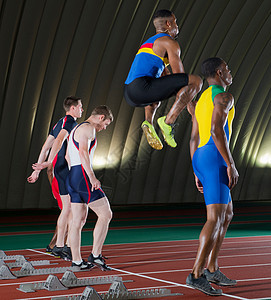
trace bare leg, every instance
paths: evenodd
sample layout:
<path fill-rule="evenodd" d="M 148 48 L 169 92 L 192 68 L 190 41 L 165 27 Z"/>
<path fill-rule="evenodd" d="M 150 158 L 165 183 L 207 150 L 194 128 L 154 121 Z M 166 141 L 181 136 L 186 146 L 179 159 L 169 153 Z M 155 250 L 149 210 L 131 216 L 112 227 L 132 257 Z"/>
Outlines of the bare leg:
<path fill-rule="evenodd" d="M 56 245 L 57 235 L 57 225 L 53 236 L 49 244 L 49 246 L 52 250 L 55 245 Z"/>
<path fill-rule="evenodd" d="M 63 206 L 57 222 L 57 229 L 58 227 L 56 246 L 59 247 L 63 247 L 64 245 L 65 233 L 66 235 L 67 230 L 69 217 L 71 210 L 70 196 L 68 195 L 61 195 L 62 204 Z"/>
<path fill-rule="evenodd" d="M 152 103 L 152 104 L 145 107 L 145 120 L 149 122 L 152 126 L 153 124 L 153 120 L 156 112 L 161 103 L 162 102 L 154 102 L 156 103 Z"/>
<path fill-rule="evenodd" d="M 232 219 L 233 215 L 233 209 L 232 200 L 227 206 L 227 207 L 224 224 L 223 225 L 219 233 L 213 248 L 209 256 L 207 265 L 207 269 L 211 272 L 215 272 L 218 268 L 218 257 L 220 249 L 222 244 L 229 225 Z"/>
<path fill-rule="evenodd" d="M 224 204 L 211 204 L 207 206 L 207 220 L 201 232 L 199 239 L 199 245 L 197 254 L 192 273 L 193 273 L 195 278 L 199 278 L 203 273 L 208 257 L 214 246 L 217 238 L 222 228 L 225 221 L 225 215 L 228 205 Z"/>
<path fill-rule="evenodd" d="M 197 93 L 201 90 L 202 86 L 202 81 L 200 77 L 196 75 L 189 75 L 189 84 L 181 89 L 179 91 L 176 96 L 175 102 L 174 103 L 166 117 L 165 123 L 168 124 L 172 124 L 174 123 L 181 112 L 186 106 L 189 102 L 193 100 Z"/>
<path fill-rule="evenodd" d="M 81 232 L 84 225 L 86 221 L 86 218 L 88 211 L 87 205 L 82 203 L 71 203 L 71 208 L 72 212 L 73 220 L 71 228 L 69 232 L 69 239 L 72 255 L 72 260 L 75 261 L 80 261 L 82 260 L 80 248 L 81 244 Z"/>
<path fill-rule="evenodd" d="M 92 253 L 95 257 L 101 254 L 103 245 L 108 231 L 109 224 L 112 218 L 112 212 L 107 198 L 105 197 L 95 201 L 88 204 L 89 208 L 96 214 L 98 218 L 93 232 L 93 242 Z"/>

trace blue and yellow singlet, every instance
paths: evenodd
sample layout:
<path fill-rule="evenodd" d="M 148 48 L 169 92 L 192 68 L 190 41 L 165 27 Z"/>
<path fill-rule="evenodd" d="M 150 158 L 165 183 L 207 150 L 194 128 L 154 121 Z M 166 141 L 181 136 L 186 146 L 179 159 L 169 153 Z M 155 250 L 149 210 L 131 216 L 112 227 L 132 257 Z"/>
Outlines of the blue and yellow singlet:
<path fill-rule="evenodd" d="M 218 203 L 223 204 L 228 204 L 231 200 L 230 191 L 228 187 L 228 183 L 227 166 L 225 161 L 218 150 L 211 135 L 211 123 L 214 106 L 213 102 L 215 97 L 220 93 L 224 93 L 225 92 L 222 86 L 216 85 L 212 85 L 207 89 L 205 90 L 198 101 L 195 111 L 195 115 L 198 123 L 199 129 L 200 144 L 194 154 L 192 161 L 194 172 L 203 185 L 204 195 L 206 205 Z M 228 115 L 224 128 L 228 143 L 232 132 L 232 123 L 234 116 L 234 105 Z"/>
<path fill-rule="evenodd" d="M 168 64 L 168 58 L 161 57 L 154 53 L 153 49 L 153 45 L 156 39 L 166 36 L 170 37 L 171 36 L 165 33 L 161 33 L 153 36 L 148 39 L 140 48 L 136 55 L 127 78 L 125 82 L 127 85 L 137 78 L 146 76 L 154 78 L 159 78 L 161 75 L 164 69 Z"/>

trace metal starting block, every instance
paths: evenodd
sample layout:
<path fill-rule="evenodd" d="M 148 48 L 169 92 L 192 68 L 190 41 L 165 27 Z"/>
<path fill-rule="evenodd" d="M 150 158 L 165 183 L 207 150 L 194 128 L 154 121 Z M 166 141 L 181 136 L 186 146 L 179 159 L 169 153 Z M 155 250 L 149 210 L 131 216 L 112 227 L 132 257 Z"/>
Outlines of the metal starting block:
<path fill-rule="evenodd" d="M 0 260 L 6 261 L 9 260 L 22 261 L 26 261 L 25 257 L 22 255 L 11 255 L 7 256 L 4 251 L 0 250 Z"/>
<path fill-rule="evenodd" d="M 73 272 L 83 272 L 88 271 L 88 269 L 84 270 L 78 270 L 78 267 L 61 267 L 53 268 L 35 269 L 31 263 L 27 261 L 26 260 L 23 264 L 23 265 L 19 271 L 14 271 L 12 272 L 7 265 L 2 265 L 0 268 L 0 279 L 11 279 L 28 276 L 45 275 L 53 274 L 64 273 L 69 270 Z"/>
<path fill-rule="evenodd" d="M 85 278 L 79 279 L 75 276 L 73 272 L 69 271 L 66 271 L 60 281 L 57 276 L 53 275 L 49 275 L 46 281 L 44 282 L 32 283 L 20 284 L 18 290 L 28 293 L 29 292 L 35 292 L 36 290 L 40 290 L 45 289 L 49 291 L 65 290 L 72 287 L 79 287 L 83 286 L 92 285 L 109 284 L 115 281 L 122 281 L 122 277 L 112 276 L 101 277 Z M 125 282 L 132 281 L 130 280 Z"/>
<path fill-rule="evenodd" d="M 0 259 L 0 268 L 3 265 L 7 265 L 11 270 L 11 268 L 22 267 L 23 265 L 27 260 L 18 260 L 14 262 L 7 263 L 6 264 L 4 260 Z M 50 261 L 48 260 L 41 260 L 37 261 L 32 261 L 30 262 L 32 265 L 33 266 L 50 265 Z"/>
<path fill-rule="evenodd" d="M 163 288 L 161 289 L 139 290 L 132 291 L 128 291 L 124 284 L 121 280 L 115 280 L 111 285 L 109 289 L 108 293 L 102 294 L 97 293 L 95 289 L 89 286 L 86 287 L 82 294 L 83 295 L 66 296 L 54 297 L 50 300 L 68 300 L 66 299 L 73 300 L 117 300 L 136 299 L 155 298 L 160 297 L 179 296 L 183 294 L 177 293 L 171 294 L 171 290 Z"/>

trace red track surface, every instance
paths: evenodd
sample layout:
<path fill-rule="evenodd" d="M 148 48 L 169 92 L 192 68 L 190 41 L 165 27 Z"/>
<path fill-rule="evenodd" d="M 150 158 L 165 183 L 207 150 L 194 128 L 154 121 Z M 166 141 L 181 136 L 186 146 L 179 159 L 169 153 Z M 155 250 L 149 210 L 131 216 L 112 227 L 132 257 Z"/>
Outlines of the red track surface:
<path fill-rule="evenodd" d="M 210 297 L 185 285 L 186 278 L 192 268 L 197 248 L 198 241 L 181 241 L 146 243 L 111 245 L 105 245 L 103 253 L 108 258 L 107 263 L 115 270 L 107 272 L 103 272 L 96 268 L 89 271 L 75 273 L 77 278 L 81 278 L 113 275 L 120 276 L 124 280 L 134 280 L 124 283 L 129 291 L 142 289 L 165 288 L 170 289 L 172 293 L 182 293 L 182 296 L 171 296 L 156 299 L 188 300 L 197 299 L 201 300 L 210 299 Z M 220 269 L 229 277 L 238 280 L 236 287 L 223 287 L 223 295 L 217 299 L 271 299 L 271 236 L 258 237 L 226 238 L 220 254 Z M 0 280 L 0 300 L 23 299 L 50 299 L 57 296 L 81 294 L 86 287 L 74 288 L 64 291 L 55 291 L 39 290 L 33 293 L 25 293 L 16 289 L 23 283 L 45 281 L 49 275 L 22 277 L 15 279 Z M 36 266 L 35 269 L 42 268 L 67 267 L 72 264 L 56 258 L 39 249 L 28 249 L 17 251 L 5 251 L 6 255 L 24 255 L 28 261 L 49 259 L 52 265 L 48 266 Z M 110 284 L 93 286 L 97 292 L 107 292 Z M 86 259 L 90 251 L 90 247 L 82 247 L 82 255 Z M 55 274 L 60 278 L 64 274 Z M 20 269 L 11 269 L 15 271 Z"/>

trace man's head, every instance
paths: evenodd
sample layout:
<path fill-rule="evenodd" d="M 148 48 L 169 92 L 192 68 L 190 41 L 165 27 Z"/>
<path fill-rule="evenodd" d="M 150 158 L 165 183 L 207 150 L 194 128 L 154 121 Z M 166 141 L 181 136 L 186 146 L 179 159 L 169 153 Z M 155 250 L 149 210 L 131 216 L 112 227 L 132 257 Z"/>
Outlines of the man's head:
<path fill-rule="evenodd" d="M 174 14 L 171 11 L 163 9 L 156 12 L 153 16 L 153 23 L 155 27 L 157 33 L 159 33 L 164 32 L 169 34 L 172 38 L 176 38 L 179 32 L 178 26 L 176 22 L 176 18 Z"/>
<path fill-rule="evenodd" d="M 213 81 L 216 80 L 219 84 L 227 86 L 231 85 L 232 81 L 232 77 L 231 72 L 228 66 L 224 60 L 218 57 L 207 58 L 202 64 L 201 67 L 201 72 L 204 77 L 209 81 L 209 80 Z"/>
<path fill-rule="evenodd" d="M 96 130 L 98 131 L 105 130 L 108 125 L 113 121 L 113 115 L 111 110 L 108 106 L 104 105 L 101 105 L 97 107 L 92 111 L 91 116 L 93 118 L 95 118 L 96 122 Z"/>
<path fill-rule="evenodd" d="M 63 107 L 66 112 L 67 113 L 71 115 L 75 118 L 80 118 L 82 115 L 83 110 L 82 105 L 81 98 L 79 98 L 74 96 L 70 96 L 66 98 L 63 103 Z"/>

